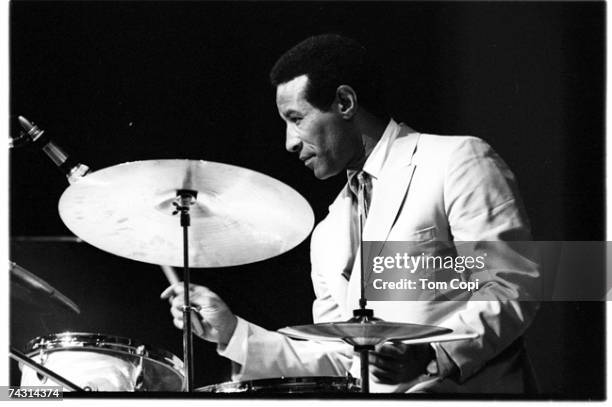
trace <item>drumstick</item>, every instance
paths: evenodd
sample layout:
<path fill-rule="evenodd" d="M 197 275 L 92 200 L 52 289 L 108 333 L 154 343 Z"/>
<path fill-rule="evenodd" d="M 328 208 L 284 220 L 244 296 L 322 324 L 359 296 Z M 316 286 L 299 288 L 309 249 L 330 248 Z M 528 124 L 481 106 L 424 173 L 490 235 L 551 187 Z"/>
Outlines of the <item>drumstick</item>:
<path fill-rule="evenodd" d="M 200 336 L 204 335 L 205 330 L 200 315 L 196 313 L 190 312 L 192 329 L 195 334 Z M 173 267 L 165 265 L 160 265 L 169 283 L 173 285 L 181 282 L 180 281 Z"/>
<path fill-rule="evenodd" d="M 428 337 L 424 338 L 410 339 L 401 341 L 402 343 L 407 344 L 418 344 L 436 342 L 443 342 L 465 340 L 478 338 L 480 336 L 477 332 L 465 333 L 457 333 L 451 332 L 451 333 Z"/>

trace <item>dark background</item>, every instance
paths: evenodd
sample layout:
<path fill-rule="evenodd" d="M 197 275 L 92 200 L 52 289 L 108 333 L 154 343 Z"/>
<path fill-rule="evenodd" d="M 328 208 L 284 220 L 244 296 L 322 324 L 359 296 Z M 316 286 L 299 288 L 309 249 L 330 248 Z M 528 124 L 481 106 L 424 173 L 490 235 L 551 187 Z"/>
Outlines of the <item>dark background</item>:
<path fill-rule="evenodd" d="M 389 109 L 393 117 L 420 131 L 441 134 L 471 134 L 488 140 L 516 173 L 537 240 L 604 240 L 604 3 L 503 3 L 233 2 L 178 3 L 134 2 L 18 2 L 11 2 L 10 108 L 12 137 L 18 135 L 17 114 L 32 119 L 93 170 L 128 161 L 167 158 L 191 158 L 223 162 L 257 170 L 289 184 L 305 196 L 320 221 L 344 181 L 342 175 L 321 183 L 284 149 L 284 127 L 277 114 L 266 74 L 278 55 L 309 35 L 332 31 L 350 35 L 367 45 L 386 67 Z M 181 355 L 181 334 L 171 324 L 167 303 L 158 299 L 167 282 L 158 267 L 117 257 L 82 243 L 24 242 L 16 237 L 71 235 L 58 216 L 57 201 L 68 183 L 41 152 L 29 147 L 10 151 L 10 230 L 12 259 L 39 275 L 77 302 L 84 312 L 78 317 L 47 310 L 43 317 L 16 301 L 11 309 L 11 342 L 21 348 L 35 336 L 66 330 L 104 333 L 138 339 Z M 558 398 L 602 398 L 604 394 L 604 304 L 603 303 L 545 303 L 528 333 L 527 343 L 543 393 Z M 193 282 L 207 285 L 222 296 L 236 313 L 269 329 L 311 321 L 310 306 L 313 296 L 309 275 L 308 240 L 289 253 L 250 266 L 193 271 Z M 216 355 L 214 345 L 196 341 L 196 386 L 228 380 L 230 363 Z M 589 278 L 589 270 L 576 270 Z"/>

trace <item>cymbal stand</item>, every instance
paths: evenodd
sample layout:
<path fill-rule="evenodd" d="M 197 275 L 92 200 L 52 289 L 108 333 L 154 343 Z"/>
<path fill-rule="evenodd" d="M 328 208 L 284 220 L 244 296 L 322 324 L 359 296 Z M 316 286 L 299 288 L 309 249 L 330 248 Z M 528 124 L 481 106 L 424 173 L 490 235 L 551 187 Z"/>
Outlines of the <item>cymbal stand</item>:
<path fill-rule="evenodd" d="M 189 258 L 188 229 L 190 225 L 190 213 L 189 215 L 190 206 L 194 204 L 197 198 L 197 191 L 189 190 L 178 190 L 176 199 L 173 204 L 176 208 L 173 214 L 180 213 L 180 225 L 183 230 L 183 245 L 184 271 L 183 280 L 184 294 L 183 317 L 183 354 L 184 358 L 185 382 L 184 389 L 188 392 L 193 392 L 194 388 L 193 377 L 194 379 L 193 354 L 193 340 L 191 318 L 191 313 L 196 311 L 190 304 L 189 292 L 190 280 Z"/>
<path fill-rule="evenodd" d="M 370 343 L 356 343 L 359 341 L 345 341 L 353 345 L 354 351 L 360 354 L 360 359 L 361 393 L 369 393 L 369 352 L 374 350 L 375 346 Z M 354 322 L 367 323 L 370 321 L 379 319 L 373 317 L 373 309 L 357 309 L 353 311 L 354 317 L 348 322 Z"/>
<path fill-rule="evenodd" d="M 350 321 L 363 323 L 367 323 L 379 319 L 374 317 L 374 310 L 366 308 L 367 304 L 367 300 L 365 294 L 365 268 L 364 263 L 363 240 L 364 216 L 361 205 L 359 205 L 359 240 L 360 262 L 360 270 L 361 288 L 359 303 L 359 309 L 353 310 L 353 317 Z M 360 359 L 361 393 L 369 393 L 369 352 L 375 349 L 374 345 L 369 343 L 365 344 L 353 343 L 354 350 L 360 354 Z"/>
<path fill-rule="evenodd" d="M 85 391 L 87 390 L 80 387 L 67 379 L 52 371 L 40 364 L 36 362 L 31 358 L 26 355 L 15 348 L 11 346 L 9 356 L 13 359 L 28 366 L 34 370 L 38 373 L 70 390 L 75 391 Z"/>

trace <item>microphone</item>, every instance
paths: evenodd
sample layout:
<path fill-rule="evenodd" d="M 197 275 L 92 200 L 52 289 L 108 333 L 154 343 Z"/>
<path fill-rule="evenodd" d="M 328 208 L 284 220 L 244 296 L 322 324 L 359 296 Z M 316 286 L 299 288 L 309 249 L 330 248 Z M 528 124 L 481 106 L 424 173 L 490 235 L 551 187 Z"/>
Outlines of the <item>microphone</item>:
<path fill-rule="evenodd" d="M 23 133 L 17 138 L 10 140 L 9 145 L 12 148 L 21 146 L 31 142 L 41 146 L 43 151 L 66 177 L 71 184 L 88 174 L 90 167 L 78 162 L 47 136 L 43 130 L 22 116 L 19 116 L 18 119 L 25 133 Z"/>

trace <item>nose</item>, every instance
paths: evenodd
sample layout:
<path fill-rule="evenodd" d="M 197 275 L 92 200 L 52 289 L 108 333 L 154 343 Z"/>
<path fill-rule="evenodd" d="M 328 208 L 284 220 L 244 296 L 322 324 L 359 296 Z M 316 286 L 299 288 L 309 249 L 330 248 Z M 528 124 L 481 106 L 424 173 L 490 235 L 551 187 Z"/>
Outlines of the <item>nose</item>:
<path fill-rule="evenodd" d="M 292 134 L 291 133 L 289 129 L 287 129 L 286 134 L 286 142 L 285 147 L 288 152 L 295 153 L 300 151 L 302 146 L 302 143 L 300 139 L 296 136 Z"/>

